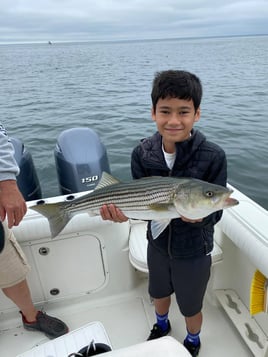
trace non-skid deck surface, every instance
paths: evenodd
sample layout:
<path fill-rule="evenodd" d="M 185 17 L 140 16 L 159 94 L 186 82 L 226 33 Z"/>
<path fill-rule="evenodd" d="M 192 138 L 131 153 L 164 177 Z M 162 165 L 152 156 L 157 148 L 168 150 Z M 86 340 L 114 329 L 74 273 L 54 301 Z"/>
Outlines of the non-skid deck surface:
<path fill-rule="evenodd" d="M 46 307 L 47 313 L 62 319 L 67 323 L 71 331 L 86 325 L 91 321 L 100 321 L 104 328 L 111 343 L 114 348 L 124 347 L 130 344 L 138 343 L 143 341 L 149 329 L 149 324 L 142 297 L 120 296 L 115 299 L 105 299 L 94 306 L 89 302 L 78 300 L 76 304 L 68 305 L 61 308 L 52 308 Z M 41 332 L 26 331 L 21 325 L 20 315 L 16 320 L 12 312 L 12 319 L 15 327 L 6 328 L 7 320 L 0 326 L 0 356 L 14 357 L 37 346 L 49 341 Z M 9 318 L 8 313 L 5 318 Z M 4 330 L 1 329 L 4 324 Z M 99 337 L 97 341 L 101 342 Z"/>
<path fill-rule="evenodd" d="M 90 302 L 85 298 L 60 305 L 45 306 L 46 311 L 50 314 L 62 319 L 66 322 L 72 331 L 90 323 L 94 321 L 100 321 L 104 328 L 111 343 L 113 349 L 120 348 L 139 343 L 146 340 L 155 320 L 154 313 L 154 308 L 149 299 L 147 293 L 147 282 L 142 287 L 127 294 L 96 301 Z M 204 322 L 201 336 L 202 342 L 202 346 L 199 357 L 236 357 L 238 356 L 249 357 L 253 356 L 222 309 L 205 300 L 204 311 Z M 21 325 L 19 314 L 15 318 L 12 312 L 12 322 L 15 327 L 11 328 L 5 327 L 11 324 L 0 320 L 0 356 L 10 357 L 14 357 L 32 348 L 45 342 L 49 341 L 41 332 L 35 332 L 25 331 Z M 176 303 L 173 299 L 170 311 L 170 319 L 172 327 L 171 335 L 179 341 L 182 342 L 185 336 L 185 327 L 184 320 L 178 310 Z M 9 318 L 8 313 L 4 318 Z"/>

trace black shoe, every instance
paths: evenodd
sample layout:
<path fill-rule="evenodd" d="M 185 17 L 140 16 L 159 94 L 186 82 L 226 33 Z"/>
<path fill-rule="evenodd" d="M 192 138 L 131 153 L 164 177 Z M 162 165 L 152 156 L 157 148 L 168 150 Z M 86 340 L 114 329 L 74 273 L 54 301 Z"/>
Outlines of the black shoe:
<path fill-rule="evenodd" d="M 201 345 L 201 343 L 200 343 L 196 346 L 192 344 L 192 343 L 185 339 L 183 344 L 184 344 L 185 347 L 190 353 L 193 357 L 199 356 L 198 355 Z"/>
<path fill-rule="evenodd" d="M 157 323 L 154 324 L 149 336 L 147 339 L 147 340 L 151 340 L 159 338 L 167 335 L 171 330 L 171 327 L 169 319 L 168 321 L 168 326 L 166 330 L 164 332 L 162 329 Z"/>
<path fill-rule="evenodd" d="M 67 333 L 69 330 L 66 324 L 62 321 L 54 317 L 48 315 L 44 312 L 40 311 L 39 310 L 36 317 L 36 321 L 31 323 L 27 322 L 24 316 L 21 311 L 20 312 L 22 316 L 23 325 L 26 330 L 35 330 L 39 331 L 44 332 L 47 337 L 52 339 L 60 336 Z"/>

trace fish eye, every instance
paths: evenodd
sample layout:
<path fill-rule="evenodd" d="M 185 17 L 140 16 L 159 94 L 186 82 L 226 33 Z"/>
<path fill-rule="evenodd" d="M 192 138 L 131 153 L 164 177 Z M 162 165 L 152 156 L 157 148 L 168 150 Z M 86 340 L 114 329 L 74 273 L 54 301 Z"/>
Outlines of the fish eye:
<path fill-rule="evenodd" d="M 213 197 L 214 196 L 214 192 L 212 191 L 206 191 L 205 195 L 207 196 L 205 197 Z"/>

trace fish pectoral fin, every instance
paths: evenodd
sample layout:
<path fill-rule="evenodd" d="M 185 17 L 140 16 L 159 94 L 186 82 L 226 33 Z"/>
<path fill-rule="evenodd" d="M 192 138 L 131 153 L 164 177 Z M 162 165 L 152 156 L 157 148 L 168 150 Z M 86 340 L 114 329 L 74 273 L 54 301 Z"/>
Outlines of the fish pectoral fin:
<path fill-rule="evenodd" d="M 165 229 L 169 224 L 171 220 L 169 219 L 164 219 L 166 220 L 156 221 L 151 221 L 151 231 L 153 239 L 156 239 Z"/>
<path fill-rule="evenodd" d="M 101 188 L 109 186 L 120 183 L 121 181 L 104 171 L 103 172 L 101 178 L 95 189 L 96 190 L 100 189 Z"/>
<path fill-rule="evenodd" d="M 148 208 L 154 211 L 165 211 L 169 210 L 169 209 L 171 205 L 168 203 L 156 203 L 154 204 L 148 205 Z"/>

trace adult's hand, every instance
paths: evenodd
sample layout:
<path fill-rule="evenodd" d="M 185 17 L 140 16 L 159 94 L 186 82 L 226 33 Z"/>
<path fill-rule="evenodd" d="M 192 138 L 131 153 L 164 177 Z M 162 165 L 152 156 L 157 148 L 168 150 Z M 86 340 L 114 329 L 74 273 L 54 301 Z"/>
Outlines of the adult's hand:
<path fill-rule="evenodd" d="M 11 228 L 15 225 L 16 227 L 20 223 L 27 211 L 27 207 L 24 199 L 19 189 L 15 180 L 5 180 L 0 182 L 0 218 L 2 222 L 7 216 L 8 223 L 8 227 Z"/>

